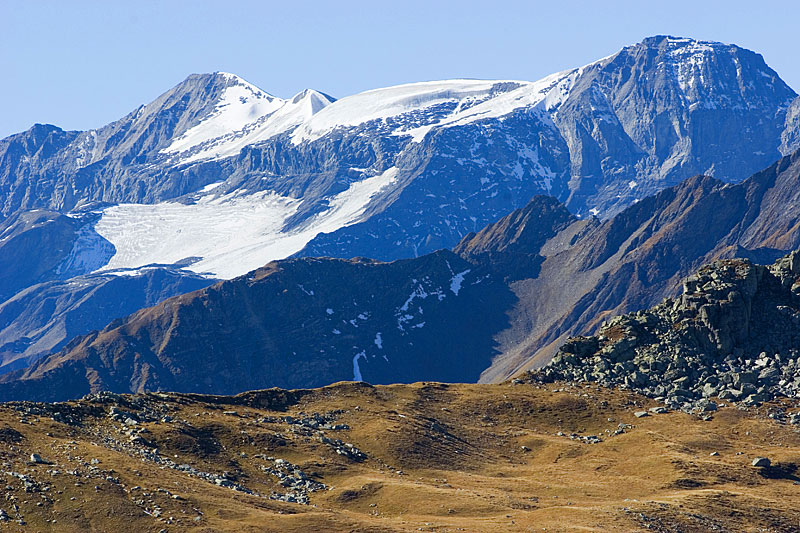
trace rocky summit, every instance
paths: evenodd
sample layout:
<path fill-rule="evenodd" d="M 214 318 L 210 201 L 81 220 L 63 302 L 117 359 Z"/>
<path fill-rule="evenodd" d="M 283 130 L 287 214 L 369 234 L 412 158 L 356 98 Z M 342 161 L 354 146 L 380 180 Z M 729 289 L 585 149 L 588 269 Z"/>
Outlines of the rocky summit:
<path fill-rule="evenodd" d="M 682 296 L 666 300 L 651 309 L 616 317 L 604 324 L 596 336 L 571 338 L 559 351 L 548 366 L 529 375 L 537 379 L 594 382 L 607 386 L 623 386 L 664 402 L 668 408 L 704 412 L 715 411 L 720 401 L 754 405 L 780 397 L 797 398 L 800 394 L 800 252 L 794 252 L 767 267 L 743 259 L 720 260 L 704 267 L 684 281 Z M 800 418 L 792 418 L 793 423 L 800 423 Z"/>

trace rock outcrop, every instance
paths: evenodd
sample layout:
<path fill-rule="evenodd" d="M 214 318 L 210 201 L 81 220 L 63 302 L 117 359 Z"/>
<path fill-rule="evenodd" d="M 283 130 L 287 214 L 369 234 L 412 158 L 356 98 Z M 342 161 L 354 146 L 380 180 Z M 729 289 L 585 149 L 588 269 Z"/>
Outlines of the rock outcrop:
<path fill-rule="evenodd" d="M 689 410 L 714 410 L 717 405 L 710 398 L 752 405 L 779 397 L 797 397 L 800 393 L 800 252 L 793 252 L 771 266 L 761 266 L 744 259 L 721 260 L 704 267 L 684 281 L 682 296 L 666 300 L 651 309 L 616 317 L 605 323 L 596 336 L 572 338 L 562 346 L 549 365 L 531 374 L 536 379 L 596 382 L 606 386 L 623 386 L 663 401 L 668 407 Z"/>

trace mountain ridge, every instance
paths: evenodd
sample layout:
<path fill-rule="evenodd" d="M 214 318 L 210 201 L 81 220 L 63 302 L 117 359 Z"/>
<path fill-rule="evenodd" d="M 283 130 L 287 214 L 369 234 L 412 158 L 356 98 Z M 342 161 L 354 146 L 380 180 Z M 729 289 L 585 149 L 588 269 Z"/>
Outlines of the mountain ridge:
<path fill-rule="evenodd" d="M 781 208 L 777 198 L 793 203 L 800 192 L 800 154 L 795 153 L 739 184 L 730 185 L 701 175 L 640 202 L 607 221 L 577 219 L 553 198 L 541 197 L 479 233 L 467 236 L 456 249 L 389 263 L 363 259 L 351 260 L 300 258 L 274 262 L 250 274 L 188 295 L 177 296 L 73 342 L 28 370 L 3 376 L 0 398 L 10 399 L 20 394 L 79 394 L 47 383 L 69 382 L 80 395 L 95 390 L 133 391 L 201 387 L 204 392 L 231 392 L 268 386 L 305 386 L 352 378 L 382 383 L 428 379 L 452 381 L 501 381 L 547 362 L 570 335 L 594 332 L 607 317 L 648 306 L 676 293 L 683 278 L 705 262 L 734 255 L 773 259 L 787 252 L 772 245 L 800 248 L 800 214 Z M 225 364 L 211 377 L 202 370 Z"/>
<path fill-rule="evenodd" d="M 62 234 L 36 229 L 14 239 L 41 239 L 40 248 L 48 250 L 41 265 L 29 265 L 20 250 L 5 258 L 16 272 L 40 272 L 27 281 L 7 284 L 0 274 L 0 293 L 10 300 L 33 284 L 116 271 L 134 273 L 158 264 L 192 277 L 231 279 L 283 257 L 372 257 L 382 261 L 421 256 L 439 249 L 449 249 L 543 193 L 559 198 L 580 221 L 547 243 L 530 241 L 530 256 L 505 250 L 508 270 L 498 274 L 531 302 L 535 291 L 548 293 L 542 312 L 556 319 L 541 319 L 535 305 L 516 314 L 520 327 L 499 335 L 503 353 L 522 349 L 520 364 L 549 344 L 553 350 L 574 319 L 583 327 L 596 327 L 587 310 L 606 312 L 623 301 L 645 303 L 654 291 L 664 295 L 678 285 L 673 265 L 663 275 L 652 257 L 639 274 L 629 261 L 624 276 L 616 265 L 627 252 L 615 247 L 628 238 L 634 247 L 647 241 L 631 235 L 634 230 L 655 240 L 681 233 L 683 222 L 647 229 L 648 212 L 633 215 L 629 205 L 655 205 L 646 198 L 693 175 L 707 173 L 733 183 L 770 164 L 797 142 L 797 96 L 757 54 L 733 45 L 660 36 L 627 47 L 610 57 L 533 82 L 469 80 L 435 81 L 378 89 L 336 100 L 316 91 L 305 91 L 290 99 L 279 99 L 228 73 L 191 75 L 175 87 L 116 122 L 89 132 L 66 132 L 44 125 L 0 142 L 0 216 L 24 216 L 31 209 L 48 208 L 74 229 Z M 775 255 L 771 248 L 783 250 L 793 241 L 789 215 L 773 212 L 775 222 L 763 218 L 726 236 L 730 254 Z M 42 323 L 29 322 L 4 344 L 20 348 L 50 322 L 34 309 L 25 316 L 41 316 Z M 582 282 L 562 295 L 547 287 L 533 267 L 545 270 L 544 277 L 564 280 L 569 272 Z M 564 249 L 568 233 L 593 251 L 584 256 L 574 249 L 557 261 L 555 251 Z M 604 276 L 611 276 L 609 288 L 594 302 L 586 294 Z M 68 283 L 62 283 L 38 294 L 61 292 L 66 301 L 76 301 Z M 162 296 L 177 287 L 164 276 L 165 287 L 139 286 Z M 792 193 L 784 188 L 773 200 L 791 204 Z M 708 250 L 674 242 L 707 259 Z M 594 231 L 593 213 L 610 224 Z M 626 276 L 635 280 L 633 289 L 620 285 Z M 741 198 L 725 208 L 744 207 Z M 130 295 L 141 301 L 153 301 L 146 295 Z M 693 266 L 680 263 L 681 273 Z"/>

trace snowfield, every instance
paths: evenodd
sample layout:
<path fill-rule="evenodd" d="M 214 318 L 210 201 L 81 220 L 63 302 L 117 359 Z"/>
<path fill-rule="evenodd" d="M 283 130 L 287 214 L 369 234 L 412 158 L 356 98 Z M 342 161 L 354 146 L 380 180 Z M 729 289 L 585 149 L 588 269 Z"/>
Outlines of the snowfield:
<path fill-rule="evenodd" d="M 203 160 L 232 156 L 238 154 L 245 146 L 268 139 L 283 132 L 288 131 L 309 120 L 311 116 L 332 102 L 330 98 L 323 94 L 312 90 L 305 90 L 291 99 L 286 100 L 270 95 L 235 75 L 226 73 L 221 73 L 231 85 L 225 89 L 222 97 L 211 114 L 205 119 L 172 142 L 162 153 L 169 154 L 176 154 L 179 162 L 183 164 Z"/>
<path fill-rule="evenodd" d="M 311 217 L 300 229 L 284 231 L 285 223 L 300 207 L 303 200 L 280 196 L 271 192 L 248 194 L 238 191 L 220 196 L 209 195 L 201 197 L 193 206 L 170 201 L 156 204 L 122 204 L 105 209 L 94 229 L 117 249 L 110 261 L 96 271 L 136 268 L 151 264 L 173 264 L 188 258 L 200 258 L 186 268 L 197 273 L 228 279 L 244 274 L 273 260 L 285 258 L 299 251 L 319 233 L 332 231 L 359 222 L 373 197 L 395 181 L 398 168 L 392 167 L 382 173 L 351 184 L 347 190 L 330 198 L 328 209 Z"/>
<path fill-rule="evenodd" d="M 460 125 L 487 118 L 495 118 L 510 114 L 517 109 L 542 104 L 549 110 L 565 100 L 576 80 L 586 67 L 554 74 L 535 82 L 508 80 L 448 80 L 414 83 L 368 91 L 340 99 L 323 109 L 291 133 L 292 141 L 296 144 L 317 139 L 337 128 L 357 126 L 370 121 L 383 120 L 408 114 L 420 114 L 443 104 L 452 104 L 453 109 L 442 116 L 426 117 L 424 124 L 413 127 L 402 126 L 394 130 L 394 135 L 411 135 L 414 142 L 419 142 L 431 128 Z"/>

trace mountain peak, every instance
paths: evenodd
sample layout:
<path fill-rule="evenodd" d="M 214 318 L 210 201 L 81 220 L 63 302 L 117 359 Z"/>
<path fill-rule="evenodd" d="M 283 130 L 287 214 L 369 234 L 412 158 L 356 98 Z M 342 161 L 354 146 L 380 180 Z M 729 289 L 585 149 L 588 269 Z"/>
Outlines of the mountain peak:
<path fill-rule="evenodd" d="M 493 264 L 495 269 L 499 266 L 508 278 L 520 278 L 533 275 L 541 258 L 539 253 L 545 242 L 578 219 L 568 211 L 564 205 L 553 197 L 538 194 L 525 206 L 512 212 L 479 232 L 467 235 L 454 249 L 455 253 L 472 262 L 486 265 Z"/>
<path fill-rule="evenodd" d="M 325 102 L 325 105 L 332 103 L 337 99 L 325 93 L 312 89 L 305 89 L 293 96 L 290 100 L 291 104 L 296 104 L 305 99 L 309 99 L 315 101 Z"/>
<path fill-rule="evenodd" d="M 641 44 L 648 46 L 659 46 L 661 45 L 679 47 L 677 46 L 698 45 L 705 45 L 713 47 L 724 47 L 731 46 L 721 42 L 703 40 L 686 37 L 666 35 L 649 36 L 642 40 Z"/>

